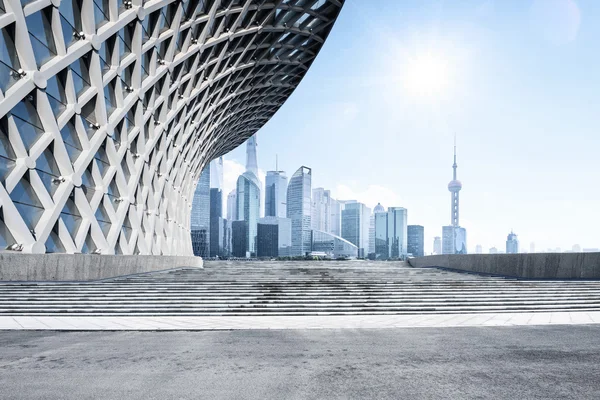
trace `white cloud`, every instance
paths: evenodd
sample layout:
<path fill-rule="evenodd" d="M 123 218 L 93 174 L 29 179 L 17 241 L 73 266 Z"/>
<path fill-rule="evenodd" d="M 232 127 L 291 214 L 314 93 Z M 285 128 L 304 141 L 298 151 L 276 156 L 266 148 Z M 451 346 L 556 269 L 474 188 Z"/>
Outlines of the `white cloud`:
<path fill-rule="evenodd" d="M 369 185 L 365 188 L 359 188 L 356 183 L 353 182 L 348 184 L 338 184 L 332 194 L 334 198 L 342 200 L 356 200 L 365 204 L 372 209 L 378 203 L 380 203 L 385 207 L 402 207 L 402 198 L 396 193 L 388 188 L 378 185 Z"/>
<path fill-rule="evenodd" d="M 223 166 L 223 196 L 226 197 L 232 190 L 236 188 L 236 183 L 238 178 L 245 170 L 245 166 L 233 160 L 229 160 L 224 157 Z"/>

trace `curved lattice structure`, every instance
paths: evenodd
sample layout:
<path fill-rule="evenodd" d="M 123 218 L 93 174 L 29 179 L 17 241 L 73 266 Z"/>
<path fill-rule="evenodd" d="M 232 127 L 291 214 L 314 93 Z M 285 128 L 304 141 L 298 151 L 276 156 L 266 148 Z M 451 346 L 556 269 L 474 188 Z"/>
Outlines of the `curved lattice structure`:
<path fill-rule="evenodd" d="M 191 255 L 189 227 L 192 196 L 199 173 L 206 163 L 241 144 L 265 124 L 297 86 L 320 49 L 344 1 L 340 0 L 153 0 L 0 0 L 0 246 L 9 250 L 40 253 L 47 252 L 119 254 Z"/>

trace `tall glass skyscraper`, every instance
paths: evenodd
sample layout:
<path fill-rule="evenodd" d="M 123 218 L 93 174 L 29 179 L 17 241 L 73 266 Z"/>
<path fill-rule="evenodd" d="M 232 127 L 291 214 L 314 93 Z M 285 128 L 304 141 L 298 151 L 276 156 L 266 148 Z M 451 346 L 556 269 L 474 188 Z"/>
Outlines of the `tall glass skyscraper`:
<path fill-rule="evenodd" d="M 266 176 L 265 185 L 265 218 L 270 216 L 275 217 L 285 218 L 287 214 L 287 187 L 288 181 L 284 171 L 268 171 Z"/>
<path fill-rule="evenodd" d="M 233 240 L 237 243 L 245 243 L 247 256 L 251 256 L 256 254 L 257 223 L 260 216 L 260 194 L 261 196 L 260 183 L 258 176 L 257 153 L 257 144 L 256 135 L 247 140 L 247 149 L 246 172 L 239 176 L 236 188 L 236 219 L 239 221 L 245 221 L 245 241 L 237 240 L 236 236 L 242 231 L 239 228 L 242 225 L 238 224 L 238 228 L 233 230 Z M 241 252 L 238 247 L 238 254 Z"/>
<path fill-rule="evenodd" d="M 385 213 L 385 208 L 379 203 L 374 207 L 373 212 L 370 217 L 369 236 L 369 249 L 367 253 L 372 254 L 376 253 L 375 240 L 375 214 L 377 213 L 381 213 L 381 212 Z"/>
<path fill-rule="evenodd" d="M 405 259 L 407 254 L 407 209 L 399 207 L 390 207 L 386 213 L 375 213 L 375 249 L 377 259 Z"/>
<path fill-rule="evenodd" d="M 454 254 L 455 252 L 454 245 L 455 247 L 454 233 L 455 235 L 455 227 L 451 225 L 447 225 L 442 227 L 442 254 Z"/>
<path fill-rule="evenodd" d="M 323 188 L 317 188 L 312 190 L 311 222 L 312 229 L 327 232 L 331 232 L 331 204 L 332 200 L 330 191 Z"/>
<path fill-rule="evenodd" d="M 237 220 L 237 213 L 236 209 L 237 205 L 237 194 L 236 189 L 234 189 L 228 194 L 227 199 L 227 207 L 226 218 L 230 221 Z"/>
<path fill-rule="evenodd" d="M 225 235 L 224 231 L 225 227 L 224 222 L 225 221 L 222 217 L 222 207 L 223 203 L 222 198 L 222 192 L 221 188 L 210 188 L 210 235 L 209 239 L 210 243 L 210 256 L 212 257 L 223 256 L 224 243 Z"/>
<path fill-rule="evenodd" d="M 303 256 L 310 252 L 312 243 L 311 234 L 311 169 L 302 165 L 291 177 L 287 190 L 287 217 L 291 219 L 292 245 L 291 256 Z"/>
<path fill-rule="evenodd" d="M 218 188 L 222 189 L 223 185 L 223 157 L 221 156 L 211 162 L 210 171 L 210 188 Z"/>
<path fill-rule="evenodd" d="M 370 215 L 371 210 L 363 204 L 355 201 L 347 201 L 342 212 L 342 233 L 341 237 L 349 241 L 358 247 L 358 257 L 367 257 L 369 237 Z"/>
<path fill-rule="evenodd" d="M 407 230 L 407 248 L 408 253 L 415 257 L 420 257 L 424 256 L 424 227 L 419 225 L 408 225 Z"/>
<path fill-rule="evenodd" d="M 219 157 L 211 162 L 210 171 L 210 232 L 209 239 L 210 245 L 209 252 L 211 257 L 224 256 L 225 241 L 225 221 L 223 218 L 223 196 L 222 192 L 223 174 L 223 157 Z"/>
<path fill-rule="evenodd" d="M 442 241 L 441 237 L 437 236 L 435 238 L 434 236 L 433 250 L 433 254 L 440 255 L 438 254 L 443 254 L 442 249 Z"/>
<path fill-rule="evenodd" d="M 388 210 L 388 238 L 390 253 L 390 258 L 400 258 L 402 259 L 406 258 L 407 252 L 407 209 L 400 207 L 390 207 Z"/>
<path fill-rule="evenodd" d="M 257 223 L 260 216 L 260 189 L 256 182 L 258 180 L 253 173 L 247 171 L 238 178 L 236 190 L 237 192 L 237 204 L 236 211 L 238 220 L 242 220 L 247 222 L 245 235 L 246 237 L 245 242 L 247 246 L 246 251 L 251 255 L 256 252 Z"/>
<path fill-rule="evenodd" d="M 196 256 L 209 257 L 210 225 L 210 164 L 208 164 L 201 174 L 195 190 L 192 204 L 191 221 L 191 232 L 193 252 Z"/>
<path fill-rule="evenodd" d="M 337 236 L 341 236 L 341 212 L 343 208 L 343 204 L 339 201 L 331 198 L 330 209 L 330 233 Z"/>
<path fill-rule="evenodd" d="M 387 212 L 379 212 L 374 214 L 375 234 L 375 259 L 385 259 L 389 258 L 389 250 L 387 233 L 388 216 Z"/>

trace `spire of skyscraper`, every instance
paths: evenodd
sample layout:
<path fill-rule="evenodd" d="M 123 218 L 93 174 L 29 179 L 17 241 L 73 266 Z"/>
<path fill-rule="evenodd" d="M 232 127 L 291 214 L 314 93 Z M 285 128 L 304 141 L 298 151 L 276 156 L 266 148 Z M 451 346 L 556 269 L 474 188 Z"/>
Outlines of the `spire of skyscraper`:
<path fill-rule="evenodd" d="M 246 157 L 247 155 L 246 164 L 246 171 L 252 172 L 257 178 L 258 176 L 257 150 L 257 142 L 256 135 L 255 135 L 248 139 L 247 144 L 247 148 Z"/>
<path fill-rule="evenodd" d="M 454 154 L 453 173 L 453 180 L 456 180 L 457 178 L 457 170 L 456 151 L 456 133 L 454 136 Z"/>

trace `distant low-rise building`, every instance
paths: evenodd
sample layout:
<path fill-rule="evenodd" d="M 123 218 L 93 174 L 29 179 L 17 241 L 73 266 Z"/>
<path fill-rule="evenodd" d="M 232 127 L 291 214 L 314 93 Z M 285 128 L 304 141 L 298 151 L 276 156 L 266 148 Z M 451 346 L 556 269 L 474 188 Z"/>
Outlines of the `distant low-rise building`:
<path fill-rule="evenodd" d="M 313 254 L 324 254 L 329 257 L 334 259 L 341 258 L 356 258 L 359 252 L 359 248 L 354 244 L 343 238 L 323 231 L 313 230 L 312 235 L 312 250 Z"/>
<path fill-rule="evenodd" d="M 467 236 L 466 229 L 462 227 L 449 225 L 450 226 L 442 226 L 442 254 L 467 254 Z"/>
<path fill-rule="evenodd" d="M 281 257 L 290 256 L 291 252 L 291 220 L 287 218 L 280 218 L 269 216 L 270 217 L 261 218 L 258 223 L 257 252 L 257 257 Z"/>

